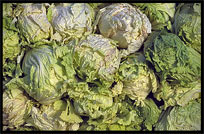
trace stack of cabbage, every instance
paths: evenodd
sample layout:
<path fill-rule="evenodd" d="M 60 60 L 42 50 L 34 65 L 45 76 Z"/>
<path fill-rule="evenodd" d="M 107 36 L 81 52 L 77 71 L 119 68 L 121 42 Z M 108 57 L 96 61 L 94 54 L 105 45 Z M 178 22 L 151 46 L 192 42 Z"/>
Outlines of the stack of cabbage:
<path fill-rule="evenodd" d="M 3 130 L 12 131 L 16 131 L 61 130 L 65 131 L 76 130 L 82 131 L 87 130 L 129 130 L 141 131 L 168 130 L 201 130 L 201 124 L 201 18 L 200 3 L 194 3 L 189 4 L 179 3 L 88 3 L 52 3 L 36 4 L 29 3 L 25 4 L 7 3 L 3 3 L 3 10 L 3 126 Z"/>

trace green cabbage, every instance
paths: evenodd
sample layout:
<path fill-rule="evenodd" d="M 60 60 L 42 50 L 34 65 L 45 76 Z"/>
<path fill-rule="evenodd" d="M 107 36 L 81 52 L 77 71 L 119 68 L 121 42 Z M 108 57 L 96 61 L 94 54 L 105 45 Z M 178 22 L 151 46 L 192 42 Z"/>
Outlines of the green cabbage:
<path fill-rule="evenodd" d="M 16 59 L 18 55 L 20 52 L 19 34 L 19 30 L 17 29 L 15 25 L 16 25 L 16 18 L 13 17 L 12 3 L 4 3 L 3 6 L 4 11 L 3 14 L 3 50 L 3 76 L 15 77 L 14 76 L 16 65 Z M 6 77 L 3 78 L 7 79 Z"/>
<path fill-rule="evenodd" d="M 159 122 L 155 125 L 155 130 L 201 130 L 201 103 L 195 100 L 190 102 L 189 103 L 189 104 L 184 107 L 179 106 L 171 107 L 170 107 L 165 111 L 161 114 Z"/>
<path fill-rule="evenodd" d="M 18 16 L 18 25 L 22 36 L 21 37 L 28 41 L 29 45 L 32 45 L 29 43 L 36 43 L 36 42 L 45 40 L 51 37 L 52 33 L 52 27 L 48 20 L 46 13 L 46 9 L 44 4 L 34 4 L 28 3 L 26 4 L 18 4 L 17 8 L 18 12 L 18 13 L 15 14 Z"/>
<path fill-rule="evenodd" d="M 98 27 L 101 34 L 105 37 L 111 38 L 112 39 L 118 41 L 119 48 L 124 48 L 121 52 L 123 56 L 127 56 L 129 54 L 139 50 L 141 47 L 144 41 L 148 35 L 148 33 L 151 33 L 151 24 L 148 19 L 146 15 L 141 13 L 141 11 L 137 9 L 126 3 L 121 3 L 119 4 L 113 4 L 104 8 L 99 11 L 97 19 L 98 21 Z"/>
<path fill-rule="evenodd" d="M 4 16 L 8 16 L 12 17 L 13 15 L 13 8 L 12 10 L 13 4 L 11 3 L 3 3 L 3 16 L 6 17 Z"/>
<path fill-rule="evenodd" d="M 48 18 L 52 25 L 56 33 L 54 34 L 53 39 L 55 39 L 58 41 L 63 41 L 68 40 L 71 38 L 80 38 L 84 36 L 88 35 L 92 32 L 93 28 L 92 29 L 93 21 L 93 20 L 95 16 L 93 8 L 88 5 L 90 4 L 82 3 L 64 3 L 56 6 L 52 5 L 49 7 L 48 12 Z"/>
<path fill-rule="evenodd" d="M 154 94 L 159 101 L 162 98 L 165 102 L 165 108 L 171 105 L 175 105 L 181 103 L 177 101 L 185 97 L 183 100 L 188 101 L 184 103 L 187 103 L 191 97 L 196 98 L 201 90 L 201 56 L 198 52 L 191 48 L 186 46 L 180 39 L 177 35 L 163 31 L 161 32 L 153 32 L 145 43 L 144 51 L 145 51 L 146 60 L 150 62 L 153 65 L 157 75 L 159 76 L 161 85 L 158 91 Z"/>
<path fill-rule="evenodd" d="M 98 86 L 93 84 L 93 88 L 88 86 L 92 83 L 81 82 L 77 82 L 79 83 L 69 83 L 67 88 L 67 92 L 70 98 L 74 100 L 74 105 L 75 111 L 81 115 L 86 116 L 88 116 L 93 119 L 98 118 L 101 116 L 105 116 L 106 112 L 107 112 L 106 110 L 110 108 L 113 104 L 113 96 L 111 90 L 107 89 L 109 88 L 97 87 Z"/>
<path fill-rule="evenodd" d="M 119 67 L 120 61 L 120 57 L 119 52 L 114 41 L 104 37 L 100 35 L 94 34 L 96 35 L 88 35 L 86 39 L 79 42 L 78 45 L 75 45 L 74 61 L 73 64 L 78 76 L 83 80 L 84 80 L 88 82 L 98 82 L 98 81 L 103 84 L 100 85 L 110 86 L 114 80 L 114 76 L 116 72 Z"/>
<path fill-rule="evenodd" d="M 174 32 L 189 46 L 193 48 L 200 53 L 201 53 L 201 3 L 182 3 L 178 5 L 174 20 Z"/>
<path fill-rule="evenodd" d="M 131 99 L 135 100 L 138 106 L 146 98 L 151 91 L 154 92 L 157 90 L 158 84 L 156 77 L 154 74 L 153 70 L 152 70 L 147 66 L 145 58 L 143 54 L 141 53 L 136 53 L 133 55 L 131 55 L 127 57 L 128 58 L 121 63 L 120 64 L 119 72 L 118 74 L 120 78 L 123 83 L 123 87 L 122 91 L 123 93 L 128 95 Z"/>
<path fill-rule="evenodd" d="M 83 123 L 79 129 L 80 130 L 107 130 L 111 131 L 128 130 L 137 130 L 135 131 L 144 130 L 152 130 L 154 124 L 158 121 L 160 113 L 161 112 L 156 105 L 151 99 L 146 99 L 144 103 L 146 104 L 143 107 L 139 106 L 134 106 L 134 103 L 132 102 L 127 98 L 126 97 L 123 101 L 117 99 L 119 98 L 114 98 L 114 102 L 113 106 L 109 108 L 110 109 L 106 111 L 106 116 L 102 116 L 101 118 L 94 119 L 90 119 L 86 122 L 88 123 Z"/>
<path fill-rule="evenodd" d="M 74 79 L 75 70 L 72 67 L 72 62 L 68 59 L 72 59 L 71 49 L 70 51 L 66 46 L 56 48 L 52 48 L 51 46 L 46 45 L 42 45 L 27 52 L 23 60 L 22 69 L 23 72 L 25 76 L 20 80 L 22 81 L 20 84 L 25 87 L 25 90 L 28 94 L 39 102 L 43 104 L 47 104 L 51 103 L 57 99 L 59 99 L 66 90 L 62 86 L 69 80 Z"/>
<path fill-rule="evenodd" d="M 80 116 L 75 113 L 73 107 L 70 102 L 69 100 L 65 101 L 61 100 L 57 100 L 53 103 L 48 105 L 43 105 L 39 107 L 41 108 L 34 107 L 33 106 L 30 115 L 30 116 L 26 121 L 26 126 L 33 126 L 39 130 L 75 130 L 79 129 L 76 127 L 80 125 L 77 123 L 79 123 L 83 121 Z"/>
<path fill-rule="evenodd" d="M 174 17 L 175 11 L 176 3 L 133 3 L 133 5 L 137 6 L 142 12 L 146 14 L 150 21 L 152 26 L 152 30 L 160 30 L 165 28 L 165 27 L 170 30 L 172 30 L 172 25 L 171 23 Z"/>
<path fill-rule="evenodd" d="M 19 129 L 25 122 L 25 121 L 28 117 L 29 113 L 31 110 L 33 103 L 23 92 L 23 88 L 19 87 L 17 83 L 16 85 L 15 79 L 13 79 L 5 85 L 7 89 L 3 92 L 3 125 L 7 126 L 10 129 Z"/>

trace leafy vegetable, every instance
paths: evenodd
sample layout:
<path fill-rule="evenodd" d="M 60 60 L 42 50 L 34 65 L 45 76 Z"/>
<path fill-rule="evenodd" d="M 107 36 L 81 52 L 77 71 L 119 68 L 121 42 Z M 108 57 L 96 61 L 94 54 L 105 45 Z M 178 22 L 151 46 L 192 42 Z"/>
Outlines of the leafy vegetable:
<path fill-rule="evenodd" d="M 178 106 L 172 107 L 174 108 L 170 107 L 167 110 L 162 113 L 160 121 L 156 124 L 156 130 L 201 130 L 201 104 L 195 100 L 190 102 L 189 103 L 189 104 L 184 107 Z"/>
<path fill-rule="evenodd" d="M 200 53 L 201 53 L 201 4 L 199 3 L 180 3 L 177 7 L 177 9 L 174 20 L 174 32 L 189 46 L 193 48 Z"/>
<path fill-rule="evenodd" d="M 3 3 L 2 19 L 3 41 L 2 46 L 3 50 L 2 61 L 3 87 L 1 91 L 3 95 L 3 131 L 139 131 L 182 130 L 201 130 L 201 33 L 201 3 Z"/>
<path fill-rule="evenodd" d="M 98 27 L 100 31 L 100 33 L 104 36 L 112 39 L 118 41 L 119 48 L 123 48 L 122 53 L 123 56 L 127 56 L 129 54 L 139 50 L 141 47 L 144 41 L 148 35 L 148 33 L 151 33 L 151 24 L 145 14 L 142 14 L 140 10 L 136 8 L 135 8 L 130 5 L 126 3 L 121 3 L 119 4 L 113 4 L 104 8 L 99 11 L 98 23 Z"/>
<path fill-rule="evenodd" d="M 145 100 L 145 105 L 142 107 L 137 107 L 133 105 L 133 102 L 132 102 L 127 98 L 123 100 L 123 101 L 115 99 L 115 102 L 106 115 L 101 118 L 95 119 L 89 119 L 87 122 L 87 124 L 83 123 L 79 130 L 118 130 L 140 130 L 144 129 L 152 130 L 152 125 L 156 123 L 159 117 L 160 111 L 157 107 L 155 103 L 151 100 Z"/>
<path fill-rule="evenodd" d="M 4 3 L 3 6 L 4 11 L 3 14 L 3 70 L 4 68 L 3 76 L 4 76 L 14 77 L 14 74 L 16 65 L 16 61 L 15 61 L 17 57 L 20 52 L 20 46 L 18 32 L 19 31 L 16 27 L 15 25 L 16 23 L 16 19 L 12 17 L 13 15 L 13 13 L 12 4 L 8 3 Z M 5 77 L 5 81 L 6 80 L 8 79 Z"/>
<path fill-rule="evenodd" d="M 77 113 L 84 116 L 88 116 L 93 119 L 98 118 L 101 116 L 105 116 L 106 114 L 106 110 L 113 105 L 113 100 L 111 90 L 107 89 L 109 88 L 96 87 L 92 87 L 92 88 L 88 86 L 88 83 L 83 82 L 79 82 L 77 83 L 70 83 L 68 87 L 69 87 L 67 91 L 70 98 L 72 98 L 74 101 L 74 106 Z"/>
<path fill-rule="evenodd" d="M 71 38 L 80 38 L 84 36 L 89 35 L 92 31 L 93 20 L 95 16 L 94 12 L 92 7 L 85 3 L 64 3 L 56 6 L 52 5 L 49 7 L 48 12 L 48 18 L 52 25 L 56 33 L 53 38 L 54 38 L 59 41 L 69 40 Z M 59 33 L 61 36 L 61 37 L 58 35 Z M 61 38 L 61 40 L 58 39 Z"/>
<path fill-rule="evenodd" d="M 18 8 L 17 6 L 18 12 L 16 14 L 18 17 L 18 25 L 23 39 L 24 36 L 25 40 L 29 43 L 35 43 L 39 41 L 42 41 L 51 37 L 52 33 L 52 27 L 48 20 L 46 13 L 46 9 L 44 5 L 45 4 L 36 4 L 29 3 L 25 4 L 18 4 Z M 28 44 L 30 45 L 32 44 Z"/>
<path fill-rule="evenodd" d="M 72 70 L 71 61 L 67 61 L 67 59 L 71 58 L 71 54 L 70 56 L 71 51 L 69 51 L 68 47 L 57 48 L 55 49 L 50 46 L 46 45 L 42 45 L 27 52 L 23 60 L 23 62 L 22 69 L 25 76 L 25 77 L 21 79 L 21 85 L 26 87 L 25 88 L 26 92 L 32 97 L 38 101 L 43 104 L 48 104 L 60 98 L 62 94 L 67 91 L 63 88 L 63 84 L 64 84 L 66 80 L 73 79 L 73 75 L 75 74 L 74 70 Z M 68 67 L 69 70 L 70 68 L 69 72 L 66 72 Z M 69 73 L 69 75 L 66 74 Z M 63 63 L 66 62 L 68 63 Z"/>
<path fill-rule="evenodd" d="M 189 90 L 193 90 L 197 92 L 201 92 L 198 90 L 201 90 L 200 86 L 201 76 L 201 55 L 193 49 L 184 45 L 184 44 L 179 38 L 179 37 L 174 34 L 165 32 L 166 31 L 161 31 L 163 32 L 158 32 L 152 33 L 148 39 L 145 43 L 145 47 L 144 49 L 147 62 L 148 61 L 153 65 L 157 75 L 158 75 L 160 79 L 161 85 L 160 89 L 155 95 L 158 99 L 162 98 L 166 102 L 165 107 L 169 106 L 169 105 L 173 106 L 173 105 L 177 104 L 177 100 L 174 96 L 180 97 L 189 92 L 193 93 Z M 187 102 L 190 99 L 186 99 Z"/>
<path fill-rule="evenodd" d="M 65 101 L 61 100 L 58 100 L 53 103 L 48 105 L 43 105 L 39 108 L 35 107 L 32 108 L 31 113 L 31 117 L 26 120 L 27 124 L 27 126 L 31 126 L 33 125 L 40 130 L 74 130 L 76 129 L 72 128 L 74 124 L 76 127 L 76 124 L 82 122 L 82 121 L 81 117 L 74 113 L 76 112 L 73 111 L 73 107 L 69 101 L 69 100 Z"/>
<path fill-rule="evenodd" d="M 31 100 L 29 100 L 29 98 L 25 96 L 24 92 L 23 94 L 23 89 L 20 87 L 15 83 L 15 79 L 13 79 L 8 83 L 6 84 L 6 88 L 7 88 L 3 93 L 3 125 L 7 126 L 11 129 L 14 128 L 19 129 L 25 122 L 25 121 L 28 117 L 28 115 L 33 105 Z"/>
<path fill-rule="evenodd" d="M 150 21 L 152 25 L 152 30 L 160 30 L 165 28 L 165 27 L 170 30 L 172 30 L 172 25 L 171 23 L 174 17 L 175 11 L 176 3 L 134 3 L 132 4 L 136 6 L 145 14 L 146 14 Z"/>
<path fill-rule="evenodd" d="M 111 85 L 114 80 L 114 75 L 119 67 L 120 61 L 120 57 L 119 52 L 114 41 L 104 37 L 100 35 L 94 34 L 96 35 L 90 35 L 84 40 L 80 41 L 78 45 L 75 45 L 74 62 L 73 60 L 74 67 L 76 71 L 78 76 L 83 80 L 88 81 L 86 82 L 98 83 L 94 81 L 99 81 L 103 85 L 107 86 L 111 86 Z"/>
<path fill-rule="evenodd" d="M 144 102 L 143 101 L 148 95 L 151 91 L 154 92 L 157 90 L 158 85 L 156 77 L 154 74 L 153 70 L 152 70 L 147 66 L 145 58 L 143 54 L 141 53 L 136 53 L 133 55 L 131 55 L 125 60 L 120 64 L 119 72 L 119 76 L 121 80 L 123 83 L 123 93 L 128 95 L 131 99 L 135 100 L 137 105 Z"/>

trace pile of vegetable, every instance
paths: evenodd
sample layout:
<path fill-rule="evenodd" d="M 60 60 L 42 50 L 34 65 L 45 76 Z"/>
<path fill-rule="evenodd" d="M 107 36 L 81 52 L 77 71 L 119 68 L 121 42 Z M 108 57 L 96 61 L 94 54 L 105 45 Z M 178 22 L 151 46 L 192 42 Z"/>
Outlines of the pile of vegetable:
<path fill-rule="evenodd" d="M 52 130 L 75 131 L 96 131 L 100 130 L 104 131 L 121 130 L 147 131 L 170 130 L 201 130 L 201 3 L 25 3 L 3 3 L 3 88 L 2 92 L 3 96 L 3 131 L 39 131 Z"/>

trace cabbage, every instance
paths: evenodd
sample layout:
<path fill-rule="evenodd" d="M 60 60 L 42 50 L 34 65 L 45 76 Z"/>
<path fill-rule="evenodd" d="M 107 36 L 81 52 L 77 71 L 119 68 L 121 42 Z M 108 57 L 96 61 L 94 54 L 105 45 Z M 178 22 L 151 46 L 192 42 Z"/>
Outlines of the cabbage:
<path fill-rule="evenodd" d="M 161 84 L 159 90 L 154 94 L 159 101 L 162 98 L 165 102 L 165 108 L 170 105 L 172 106 L 177 104 L 183 105 L 187 104 L 191 97 L 195 98 L 199 97 L 199 93 L 201 90 L 201 56 L 198 52 L 191 48 L 186 46 L 180 38 L 176 35 L 172 33 L 167 33 L 168 32 L 164 31 L 159 32 L 153 32 L 145 43 L 144 52 L 145 52 L 146 60 L 150 62 L 153 65 L 157 75 L 160 79 Z M 183 97 L 187 99 L 181 99 L 186 101 L 185 103 L 181 104 L 181 102 L 176 102 Z"/>
<path fill-rule="evenodd" d="M 80 116 L 79 116 L 73 111 L 73 107 L 69 101 L 70 100 L 65 101 L 61 100 L 58 100 L 53 103 L 48 105 L 43 105 L 39 107 L 41 108 L 34 107 L 33 106 L 30 115 L 30 116 L 26 121 L 26 126 L 33 126 L 39 130 L 77 130 L 77 124 L 83 121 Z"/>
<path fill-rule="evenodd" d="M 25 122 L 25 121 L 28 117 L 30 111 L 32 107 L 33 103 L 30 99 L 29 101 L 29 97 L 26 96 L 23 91 L 23 88 L 19 87 L 17 83 L 16 85 L 15 79 L 13 79 L 8 83 L 6 84 L 6 88 L 7 88 L 3 93 L 3 124 L 11 129 L 19 129 Z"/>
<path fill-rule="evenodd" d="M 130 97 L 131 99 L 136 101 L 137 105 L 139 105 L 144 100 L 145 100 L 148 95 L 151 91 L 154 92 L 157 90 L 158 84 L 156 77 L 154 74 L 153 70 L 152 70 L 147 66 L 145 58 L 143 54 L 141 53 L 136 53 L 133 55 L 128 56 L 126 60 L 125 60 L 120 64 L 119 73 L 118 75 L 123 83 L 123 87 L 122 92 Z"/>
<path fill-rule="evenodd" d="M 134 3 L 132 4 L 136 6 L 145 14 L 146 14 L 150 21 L 152 25 L 152 30 L 160 30 L 165 28 L 165 27 L 170 30 L 172 30 L 172 25 L 171 23 L 174 17 L 175 11 L 176 3 Z"/>
<path fill-rule="evenodd" d="M 72 38 L 80 38 L 84 36 L 88 35 L 92 32 L 93 28 L 92 29 L 93 21 L 93 20 L 95 16 L 93 8 L 88 5 L 89 4 L 83 3 L 64 3 L 56 6 L 52 5 L 49 7 L 48 12 L 48 18 L 52 25 L 55 31 L 55 35 L 54 35 L 53 39 L 56 39 L 58 41 L 63 41 L 68 40 Z"/>
<path fill-rule="evenodd" d="M 101 116 L 105 116 L 107 111 L 106 110 L 110 108 L 113 104 L 113 96 L 111 90 L 108 88 L 96 87 L 98 86 L 93 84 L 93 87 L 89 87 L 89 83 L 83 82 L 79 82 L 77 83 L 69 83 L 67 88 L 67 92 L 70 98 L 74 100 L 74 105 L 75 111 L 79 114 L 84 116 L 88 116 L 93 119 L 98 118 Z"/>
<path fill-rule="evenodd" d="M 115 102 L 112 107 L 109 108 L 109 110 L 106 110 L 106 116 L 102 116 L 101 118 L 94 119 L 90 118 L 87 122 L 88 123 L 83 123 L 79 130 L 103 130 L 101 131 L 107 130 L 116 131 L 123 130 L 121 131 L 128 130 L 137 130 L 135 131 L 144 130 L 152 130 L 153 126 L 158 120 L 161 112 L 156 105 L 151 99 L 147 99 L 145 100 L 145 104 L 143 107 L 139 106 L 138 107 L 134 106 L 132 102 L 127 98 L 121 101 L 116 98 L 115 97 L 114 102 Z"/>
<path fill-rule="evenodd" d="M 105 85 L 110 86 L 114 80 L 114 76 L 116 72 L 119 67 L 120 61 L 120 57 L 119 52 L 114 41 L 97 34 L 94 35 L 90 34 L 85 40 L 81 40 L 75 47 L 74 52 L 75 50 L 73 64 L 78 76 L 83 80 L 94 83 L 98 81 L 103 85 Z"/>
<path fill-rule="evenodd" d="M 177 7 L 177 9 L 174 20 L 174 31 L 185 43 L 187 45 L 193 48 L 200 53 L 201 53 L 201 3 L 180 3 Z"/>
<path fill-rule="evenodd" d="M 16 61 L 17 57 L 20 52 L 20 46 L 19 41 L 18 30 L 15 26 L 15 22 L 13 21 L 14 19 L 10 17 L 6 16 L 4 17 L 3 18 L 3 70 L 4 68 L 3 76 L 7 76 L 14 77 L 14 74 L 16 65 Z"/>
<path fill-rule="evenodd" d="M 170 107 L 165 111 L 161 114 L 159 122 L 155 125 L 155 130 L 176 130 L 201 130 L 201 103 L 195 100 L 190 102 L 189 103 L 189 104 L 184 107 L 179 106 L 171 107 Z"/>
<path fill-rule="evenodd" d="M 52 27 L 48 20 L 46 13 L 46 9 L 44 4 L 34 4 L 29 3 L 25 4 L 18 4 L 18 6 L 16 10 L 18 9 L 18 13 L 15 14 L 18 16 L 18 25 L 22 36 L 21 37 L 27 41 L 28 41 L 29 44 L 27 45 L 32 45 L 29 43 L 36 43 L 36 42 L 45 40 L 50 38 L 52 34 Z"/>
<path fill-rule="evenodd" d="M 20 84 L 25 87 L 25 90 L 29 95 L 42 104 L 49 104 L 60 98 L 64 92 L 66 92 L 67 91 L 63 88 L 64 82 L 75 78 L 74 77 L 75 72 L 69 59 L 72 59 L 71 55 L 71 51 L 69 51 L 68 47 L 64 46 L 65 47 L 59 47 L 55 49 L 50 46 L 46 45 L 43 45 L 36 48 L 34 48 L 27 52 L 23 60 L 22 66 L 22 70 L 25 76 L 21 78 L 21 82 Z"/>
<path fill-rule="evenodd" d="M 146 15 L 141 13 L 141 11 L 136 8 L 135 8 L 128 4 L 124 3 L 120 4 L 113 4 L 104 8 L 99 11 L 98 23 L 98 27 L 101 34 L 105 37 L 111 38 L 112 39 L 118 42 L 119 48 L 123 48 L 122 52 L 121 52 L 123 56 L 127 56 L 129 54 L 139 50 L 141 47 L 144 41 L 148 35 L 148 33 L 151 33 L 151 24 L 148 19 Z"/>

